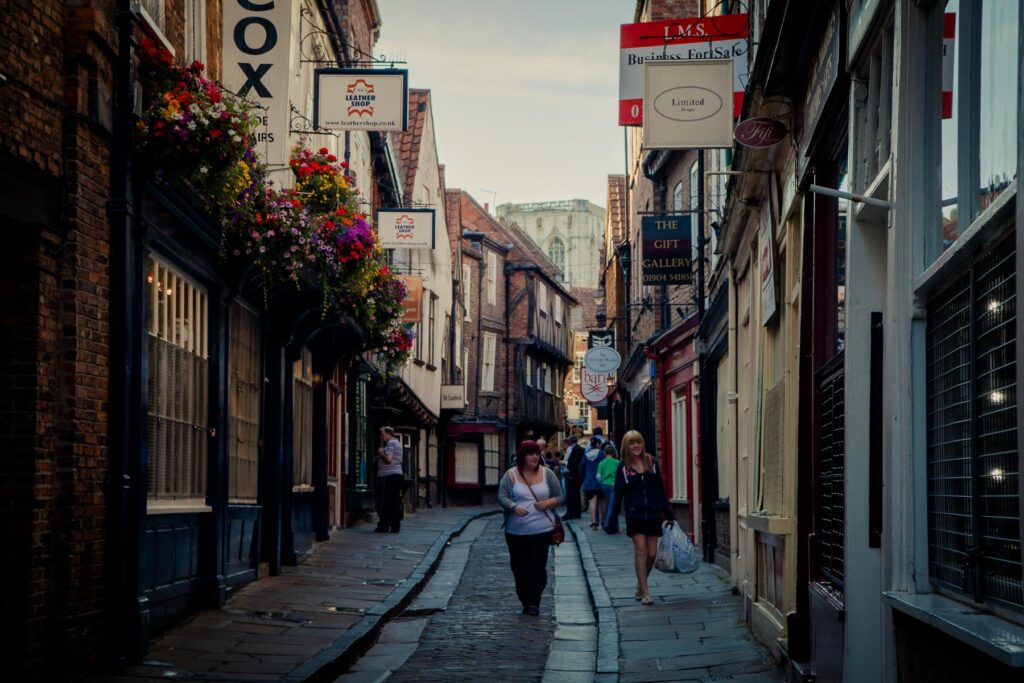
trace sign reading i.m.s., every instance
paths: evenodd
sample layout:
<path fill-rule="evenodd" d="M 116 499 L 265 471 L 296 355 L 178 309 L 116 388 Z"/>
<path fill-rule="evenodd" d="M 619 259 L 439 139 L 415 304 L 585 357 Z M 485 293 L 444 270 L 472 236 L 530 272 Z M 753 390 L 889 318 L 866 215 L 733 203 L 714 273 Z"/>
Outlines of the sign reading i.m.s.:
<path fill-rule="evenodd" d="M 270 166 L 287 166 L 289 119 L 289 50 L 294 11 L 298 4 L 285 0 L 223 0 L 223 81 L 227 88 L 260 107 L 252 112 L 262 123 L 255 131 L 255 148 Z"/>
<path fill-rule="evenodd" d="M 692 284 L 692 258 L 691 215 L 667 215 L 644 216 L 642 220 L 642 285 L 675 285 Z"/>

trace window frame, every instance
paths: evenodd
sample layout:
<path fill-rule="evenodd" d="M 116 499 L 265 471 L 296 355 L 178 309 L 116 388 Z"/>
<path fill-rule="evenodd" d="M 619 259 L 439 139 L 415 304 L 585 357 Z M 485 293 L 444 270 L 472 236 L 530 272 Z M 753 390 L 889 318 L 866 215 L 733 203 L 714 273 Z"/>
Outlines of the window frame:
<path fill-rule="evenodd" d="M 488 250 L 487 253 L 487 303 L 492 306 L 497 305 L 497 276 L 498 260 L 496 252 Z"/>
<path fill-rule="evenodd" d="M 468 322 L 472 320 L 471 310 L 472 286 L 472 268 L 470 263 L 464 263 L 462 266 L 462 274 L 463 278 L 462 285 L 464 312 L 463 320 Z"/>
<path fill-rule="evenodd" d="M 484 331 L 482 335 L 481 348 L 481 381 L 480 392 L 494 393 L 496 389 L 495 384 L 497 352 L 497 334 L 493 332 L 488 332 Z"/>

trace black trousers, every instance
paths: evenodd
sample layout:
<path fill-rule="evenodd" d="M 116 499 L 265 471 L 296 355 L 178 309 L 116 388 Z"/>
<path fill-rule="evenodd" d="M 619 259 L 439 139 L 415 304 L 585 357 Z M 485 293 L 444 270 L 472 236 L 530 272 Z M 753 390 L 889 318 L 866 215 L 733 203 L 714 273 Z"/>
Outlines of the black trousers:
<path fill-rule="evenodd" d="M 565 515 L 567 519 L 581 518 L 582 508 L 582 504 L 580 491 L 582 482 L 578 477 L 566 475 L 566 511 Z"/>
<path fill-rule="evenodd" d="M 539 606 L 547 581 L 546 567 L 548 559 L 548 551 L 551 544 L 551 532 L 547 531 L 539 534 L 523 535 L 505 534 L 510 556 L 510 564 L 515 581 L 516 593 L 523 606 Z"/>
<path fill-rule="evenodd" d="M 403 514 L 401 497 L 402 489 L 403 475 L 395 473 L 378 478 L 378 483 L 380 500 L 379 505 L 379 517 L 378 528 L 390 531 L 399 531 Z"/>

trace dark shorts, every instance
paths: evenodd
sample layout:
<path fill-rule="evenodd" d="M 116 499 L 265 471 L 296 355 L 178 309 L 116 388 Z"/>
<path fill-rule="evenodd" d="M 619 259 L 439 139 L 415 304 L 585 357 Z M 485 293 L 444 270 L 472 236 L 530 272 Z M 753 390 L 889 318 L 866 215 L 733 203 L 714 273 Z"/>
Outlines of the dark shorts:
<path fill-rule="evenodd" d="M 598 489 L 596 490 L 588 491 L 584 491 L 584 497 L 586 502 L 588 503 L 595 497 L 600 500 L 604 500 L 604 494 L 602 489 Z"/>
<path fill-rule="evenodd" d="M 662 526 L 663 520 L 659 518 L 655 519 L 646 519 L 626 517 L 626 534 L 631 537 L 636 534 L 657 537 L 662 537 Z"/>

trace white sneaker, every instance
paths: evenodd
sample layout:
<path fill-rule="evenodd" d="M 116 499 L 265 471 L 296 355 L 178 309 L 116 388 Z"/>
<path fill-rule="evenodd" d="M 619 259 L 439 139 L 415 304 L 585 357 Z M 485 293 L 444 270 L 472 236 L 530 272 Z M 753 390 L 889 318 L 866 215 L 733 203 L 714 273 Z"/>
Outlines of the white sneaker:
<path fill-rule="evenodd" d="M 654 602 L 653 598 L 648 594 L 644 594 L 641 599 L 641 603 L 644 605 L 650 605 L 654 603 Z"/>

